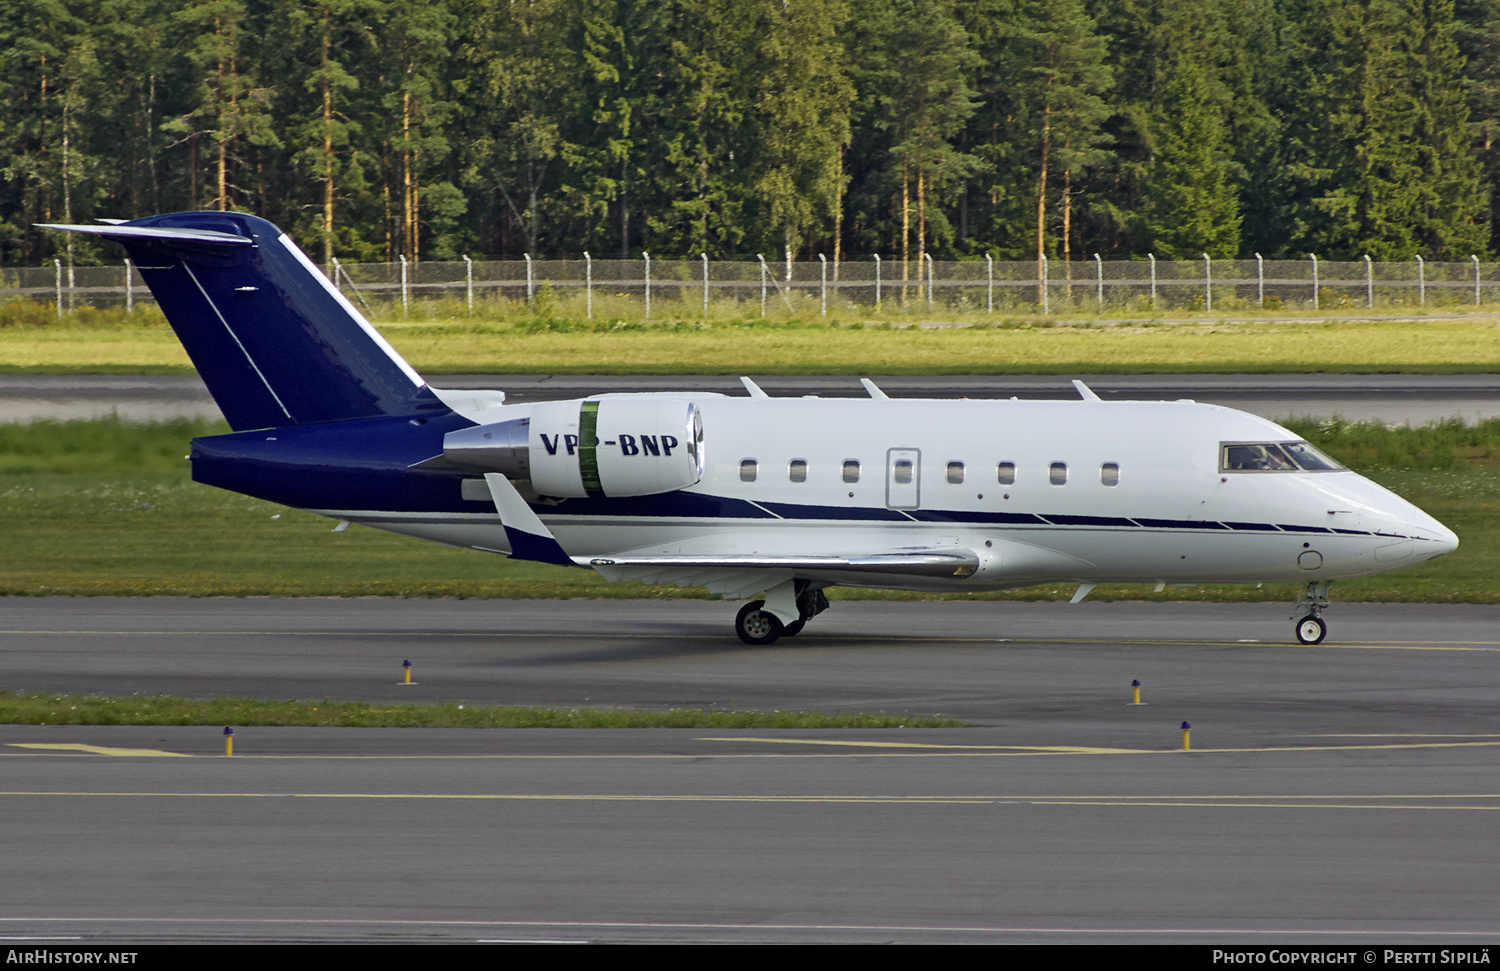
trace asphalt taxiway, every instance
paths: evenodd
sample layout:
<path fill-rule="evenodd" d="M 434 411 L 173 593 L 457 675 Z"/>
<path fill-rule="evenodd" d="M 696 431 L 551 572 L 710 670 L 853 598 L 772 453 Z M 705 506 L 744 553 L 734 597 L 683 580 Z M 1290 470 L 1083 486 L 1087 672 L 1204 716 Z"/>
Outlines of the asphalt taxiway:
<path fill-rule="evenodd" d="M 1331 417 L 1420 425 L 1453 417 L 1472 422 L 1500 416 L 1500 374 L 1307 374 L 1303 375 L 1157 374 L 1080 376 L 1105 400 L 1172 400 L 1185 398 L 1232 407 L 1276 420 L 1292 417 Z M 0 422 L 107 417 L 113 414 L 132 422 L 183 417 L 220 418 L 220 413 L 198 376 L 69 375 L 0 375 Z M 433 375 L 432 384 L 444 388 L 504 390 L 512 403 L 580 397 L 602 392 L 705 391 L 744 396 L 745 390 L 735 376 L 489 375 Z M 1067 377 L 1027 375 L 954 375 L 950 376 L 881 376 L 876 381 L 892 397 L 1078 398 Z M 862 396 L 866 393 L 854 377 L 798 376 L 755 376 L 760 386 L 772 396 Z"/>
<path fill-rule="evenodd" d="M 63 599 L 0 599 L 0 664 L 6 689 L 588 706 L 874 710 L 961 717 L 975 728 L 877 731 L 240 729 L 228 759 L 219 728 L 0 726 L 0 808 L 6 821 L 6 879 L 0 882 L 0 936 L 92 943 L 153 940 L 1156 941 L 1227 943 L 1489 944 L 1500 937 L 1500 846 L 1491 836 L 1500 801 L 1500 607 L 1334 604 L 1324 645 L 1296 646 L 1284 605 L 839 602 L 797 638 L 749 649 L 729 634 L 732 605 L 711 602 Z M 399 685 L 402 660 L 412 660 L 416 686 Z M 1144 706 L 1131 706 L 1131 679 L 1142 681 Z"/>

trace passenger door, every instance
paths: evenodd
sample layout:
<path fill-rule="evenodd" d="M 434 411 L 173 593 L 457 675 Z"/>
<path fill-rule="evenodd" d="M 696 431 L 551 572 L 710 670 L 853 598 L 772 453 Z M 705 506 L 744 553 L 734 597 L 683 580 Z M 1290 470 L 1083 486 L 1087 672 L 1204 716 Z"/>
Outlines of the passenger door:
<path fill-rule="evenodd" d="M 920 450 L 907 448 L 891 448 L 887 454 L 886 484 L 887 506 L 892 509 L 915 509 L 919 508 Z"/>

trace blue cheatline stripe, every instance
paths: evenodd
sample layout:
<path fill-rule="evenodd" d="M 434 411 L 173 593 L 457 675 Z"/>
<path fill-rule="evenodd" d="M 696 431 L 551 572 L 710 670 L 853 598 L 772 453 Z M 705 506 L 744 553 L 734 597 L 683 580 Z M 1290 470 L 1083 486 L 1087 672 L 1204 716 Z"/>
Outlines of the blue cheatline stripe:
<path fill-rule="evenodd" d="M 1181 529 L 1203 529 L 1224 530 L 1230 528 L 1222 523 L 1214 521 L 1202 521 L 1135 517 L 1135 522 L 1142 526 L 1150 528 Z"/>
<path fill-rule="evenodd" d="M 1085 515 L 1070 515 L 1046 514 L 1042 517 L 1053 525 L 1106 526 L 1112 527 L 1121 526 L 1135 526 L 1134 522 L 1125 518 Z"/>
<path fill-rule="evenodd" d="M 1177 520 L 1170 521 L 1117 519 L 1110 517 L 1069 517 L 1049 515 L 1045 517 L 1028 516 L 1022 526 L 1044 526 L 1057 525 L 1079 529 L 1096 528 L 1149 529 L 1153 531 L 1217 532 L 1222 531 L 1271 533 L 1328 533 L 1404 539 L 1420 538 L 1401 534 L 1315 527 L 1277 526 L 1270 524 L 1226 523 Z M 586 525 L 590 519 L 625 520 L 656 520 L 673 517 L 672 513 L 645 511 L 638 508 L 631 512 L 592 510 L 586 515 L 570 500 L 558 506 L 533 506 L 534 511 L 554 522 L 562 521 L 571 526 Z M 413 512 L 416 520 L 398 515 L 380 515 L 393 510 L 321 508 L 317 511 L 330 515 L 346 516 L 362 522 L 400 522 L 415 521 L 460 524 L 471 524 L 483 517 L 472 514 L 450 519 L 430 519 L 426 516 L 440 516 L 441 512 Z M 852 517 L 825 517 L 818 514 L 818 507 L 787 507 L 784 521 L 860 522 Z M 981 526 L 994 524 L 985 520 L 962 518 L 962 514 L 952 513 L 939 520 L 935 516 L 922 521 L 931 523 L 942 522 L 957 526 Z M 675 517 L 685 519 L 766 520 L 771 518 L 764 514 L 747 516 L 733 515 L 695 517 L 678 513 Z M 1060 522 L 1069 519 L 1107 519 L 1107 523 Z M 890 519 L 865 519 L 871 526 L 887 523 Z M 1176 525 L 1140 526 L 1142 522 L 1168 522 Z"/>

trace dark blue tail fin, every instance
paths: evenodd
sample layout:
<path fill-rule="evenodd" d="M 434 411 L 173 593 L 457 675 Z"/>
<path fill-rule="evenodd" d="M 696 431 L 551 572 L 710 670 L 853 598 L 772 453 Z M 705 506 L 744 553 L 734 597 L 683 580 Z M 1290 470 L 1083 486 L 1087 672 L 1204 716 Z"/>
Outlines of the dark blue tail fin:
<path fill-rule="evenodd" d="M 378 416 L 443 413 L 448 411 L 418 376 L 285 234 L 264 219 L 240 213 L 196 212 L 156 216 L 113 225 L 52 227 L 102 236 L 123 243 L 232 428 L 236 431 Z"/>

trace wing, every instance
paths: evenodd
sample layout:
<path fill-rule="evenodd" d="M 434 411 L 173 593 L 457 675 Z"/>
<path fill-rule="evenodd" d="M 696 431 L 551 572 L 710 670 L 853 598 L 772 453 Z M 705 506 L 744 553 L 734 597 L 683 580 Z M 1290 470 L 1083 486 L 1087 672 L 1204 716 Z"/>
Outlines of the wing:
<path fill-rule="evenodd" d="M 581 565 L 590 566 L 610 581 L 637 581 L 650 584 L 673 584 L 686 587 L 701 587 L 730 599 L 743 599 L 789 579 L 811 579 L 871 585 L 897 577 L 950 578 L 971 576 L 979 567 L 979 557 L 972 551 L 952 548 L 943 550 L 914 549 L 855 556 L 812 555 L 780 556 L 744 555 L 627 555 L 573 559 Z"/>

